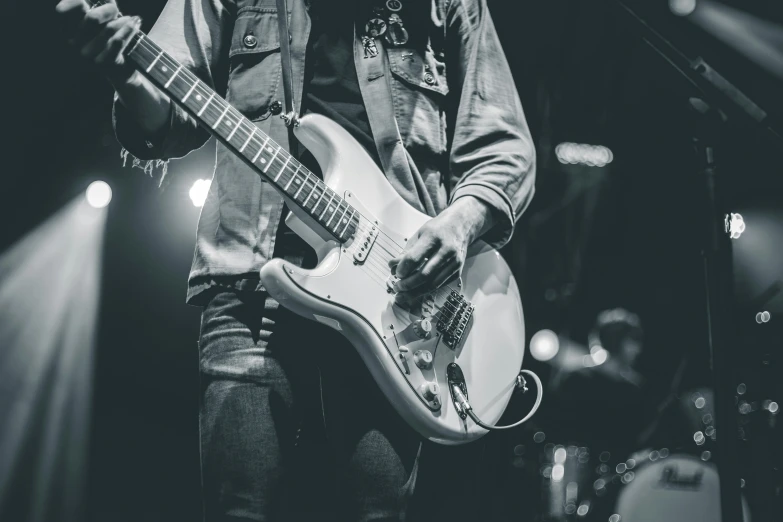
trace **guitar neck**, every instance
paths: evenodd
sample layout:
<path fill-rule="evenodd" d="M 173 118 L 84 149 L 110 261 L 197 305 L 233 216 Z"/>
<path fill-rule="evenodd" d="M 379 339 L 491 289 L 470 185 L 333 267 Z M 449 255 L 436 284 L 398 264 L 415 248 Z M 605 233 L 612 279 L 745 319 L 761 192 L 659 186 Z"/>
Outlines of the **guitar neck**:
<path fill-rule="evenodd" d="M 356 210 L 272 139 L 182 65 L 162 49 L 146 35 L 139 31 L 127 48 L 125 55 L 139 71 L 193 117 L 206 129 L 300 208 L 314 219 L 339 241 L 344 242 L 352 237 L 358 226 L 360 216 Z"/>

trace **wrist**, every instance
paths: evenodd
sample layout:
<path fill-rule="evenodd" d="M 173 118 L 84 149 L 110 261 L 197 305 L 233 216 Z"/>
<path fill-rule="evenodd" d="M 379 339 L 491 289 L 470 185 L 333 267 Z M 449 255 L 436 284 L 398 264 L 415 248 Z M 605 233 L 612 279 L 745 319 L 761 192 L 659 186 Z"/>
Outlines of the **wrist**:
<path fill-rule="evenodd" d="M 484 201 L 474 196 L 469 195 L 465 195 L 453 201 L 449 208 L 450 211 L 454 213 L 459 223 L 463 225 L 463 232 L 468 241 L 468 244 L 472 243 L 493 227 L 494 223 L 494 219 L 492 208 Z"/>

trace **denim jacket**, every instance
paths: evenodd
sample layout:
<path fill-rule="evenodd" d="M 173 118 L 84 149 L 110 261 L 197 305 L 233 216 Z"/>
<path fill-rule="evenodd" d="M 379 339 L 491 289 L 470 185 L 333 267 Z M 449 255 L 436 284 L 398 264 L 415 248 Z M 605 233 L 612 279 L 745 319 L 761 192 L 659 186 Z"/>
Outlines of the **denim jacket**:
<path fill-rule="evenodd" d="M 517 92 L 485 0 L 405 0 L 408 21 L 414 16 L 409 43 L 401 47 L 383 46 L 378 38 L 378 56 L 366 57 L 359 26 L 355 31 L 355 66 L 362 96 L 382 167 L 390 183 L 409 204 L 433 217 L 457 198 L 470 195 L 480 199 L 492 208 L 496 224 L 482 239 L 499 248 L 510 239 L 516 220 L 534 195 L 535 151 Z M 288 131 L 281 118 L 272 115 L 273 102 L 283 101 L 276 0 L 170 0 L 149 34 L 161 47 L 216 90 L 274 140 L 288 149 Z M 245 281 L 260 289 L 257 272 L 271 256 L 284 205 L 275 189 L 218 142 L 214 178 L 200 216 L 195 253 L 189 279 L 188 302 L 196 302 L 196 296 L 220 280 Z M 169 129 L 156 139 L 142 133 L 121 103 L 114 102 L 114 126 L 119 142 L 138 159 L 167 159 L 181 157 L 204 144 L 210 136 L 182 109 L 172 104 Z M 305 56 L 311 24 L 304 0 L 288 0 L 295 106 L 301 108 Z"/>

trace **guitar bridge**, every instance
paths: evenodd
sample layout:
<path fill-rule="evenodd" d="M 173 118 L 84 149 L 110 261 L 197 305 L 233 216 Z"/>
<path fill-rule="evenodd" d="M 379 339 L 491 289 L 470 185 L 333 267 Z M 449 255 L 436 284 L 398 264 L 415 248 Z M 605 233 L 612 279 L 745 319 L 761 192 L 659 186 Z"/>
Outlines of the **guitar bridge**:
<path fill-rule="evenodd" d="M 363 263 L 373 246 L 378 236 L 379 232 L 378 227 L 374 225 L 362 234 L 358 236 L 356 241 L 357 247 L 354 252 L 354 263 L 359 264 Z"/>
<path fill-rule="evenodd" d="M 441 308 L 441 314 L 436 327 L 441 334 L 443 343 L 450 348 L 455 348 L 461 340 L 474 311 L 475 307 L 466 300 L 464 296 L 452 290 L 449 296 L 444 304 Z"/>

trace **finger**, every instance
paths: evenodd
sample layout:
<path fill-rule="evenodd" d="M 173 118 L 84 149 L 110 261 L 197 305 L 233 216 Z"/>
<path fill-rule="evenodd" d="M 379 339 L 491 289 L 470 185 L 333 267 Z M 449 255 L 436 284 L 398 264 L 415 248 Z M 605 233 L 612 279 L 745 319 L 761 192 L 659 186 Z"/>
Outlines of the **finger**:
<path fill-rule="evenodd" d="M 406 277 L 399 279 L 395 285 L 396 292 L 405 292 L 431 282 L 437 274 L 439 274 L 446 262 L 445 256 L 441 252 L 437 252 L 431 259 L 424 258 L 422 267 Z"/>
<path fill-rule="evenodd" d="M 400 257 L 396 259 L 397 263 L 394 270 L 394 274 L 401 279 L 406 277 L 412 273 L 421 266 L 424 262 L 425 257 L 429 256 L 436 250 L 439 245 L 439 241 L 435 238 L 427 234 L 423 234 L 418 236 L 412 245 L 408 245 L 407 250 Z"/>
<path fill-rule="evenodd" d="M 93 54 L 97 53 L 94 62 L 100 66 L 120 65 L 124 63 L 124 58 L 122 53 L 138 29 L 139 25 L 140 19 L 136 17 L 123 17 L 107 24 L 106 29 L 95 39 L 87 45 L 91 46 L 90 53 Z"/>
<path fill-rule="evenodd" d="M 84 0 L 61 0 L 57 5 L 55 9 L 57 13 L 62 21 L 62 24 L 68 34 L 74 34 L 80 25 L 81 22 L 89 10 L 89 7 Z"/>
<path fill-rule="evenodd" d="M 456 276 L 458 276 L 461 268 L 460 262 L 455 258 L 449 262 L 438 275 L 436 275 L 433 281 L 432 286 L 433 289 L 438 289 Z"/>
<path fill-rule="evenodd" d="M 459 263 L 455 258 L 440 265 L 436 273 L 424 284 L 414 287 L 407 291 L 397 293 L 395 296 L 395 303 L 403 305 L 409 305 L 421 296 L 425 295 L 438 288 L 447 281 L 454 277 L 458 273 L 459 267 Z"/>
<path fill-rule="evenodd" d="M 119 13 L 115 4 L 106 4 L 89 10 L 84 16 L 76 32 L 74 42 L 78 45 L 84 44 L 97 36 L 103 29 L 106 24 L 118 17 Z"/>

